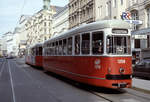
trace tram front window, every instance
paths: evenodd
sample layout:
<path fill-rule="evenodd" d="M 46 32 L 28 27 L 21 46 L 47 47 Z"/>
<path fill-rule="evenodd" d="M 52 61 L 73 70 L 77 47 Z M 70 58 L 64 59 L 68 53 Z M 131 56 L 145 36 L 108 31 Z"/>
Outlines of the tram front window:
<path fill-rule="evenodd" d="M 108 36 L 107 39 L 107 53 L 110 54 L 131 54 L 131 46 L 130 37 L 128 36 Z"/>

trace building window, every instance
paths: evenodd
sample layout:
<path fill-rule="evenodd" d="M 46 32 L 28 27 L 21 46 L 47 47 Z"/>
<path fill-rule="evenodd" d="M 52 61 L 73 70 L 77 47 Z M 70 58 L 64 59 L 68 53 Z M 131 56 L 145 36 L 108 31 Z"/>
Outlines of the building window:
<path fill-rule="evenodd" d="M 117 1 L 115 0 L 113 0 L 113 7 L 115 7 L 116 9 Z"/>
<path fill-rule="evenodd" d="M 111 17 L 111 8 L 112 4 L 111 6 L 111 1 L 110 1 L 106 3 L 106 17 L 107 15 L 110 19 Z"/>
<path fill-rule="evenodd" d="M 48 33 L 46 31 L 46 27 L 44 30 L 44 34 Z"/>
<path fill-rule="evenodd" d="M 135 39 L 135 48 L 140 48 L 140 39 Z"/>
<path fill-rule="evenodd" d="M 147 27 L 150 27 L 150 7 L 148 8 L 147 9 Z"/>
<path fill-rule="evenodd" d="M 106 16 L 108 16 L 108 3 L 106 3 Z"/>
<path fill-rule="evenodd" d="M 44 22 L 44 26 L 46 26 L 46 22 Z"/>
<path fill-rule="evenodd" d="M 102 5 L 98 7 L 99 11 L 99 17 L 103 16 L 102 15 Z"/>
<path fill-rule="evenodd" d="M 123 5 L 123 0 L 121 0 L 121 5 Z"/>
<path fill-rule="evenodd" d="M 136 10 L 132 11 L 131 12 L 131 16 L 132 20 L 139 20 L 138 11 Z M 138 25 L 133 24 L 133 30 L 137 30 L 138 29 Z"/>
<path fill-rule="evenodd" d="M 47 40 L 46 36 L 45 39 L 46 40 Z"/>

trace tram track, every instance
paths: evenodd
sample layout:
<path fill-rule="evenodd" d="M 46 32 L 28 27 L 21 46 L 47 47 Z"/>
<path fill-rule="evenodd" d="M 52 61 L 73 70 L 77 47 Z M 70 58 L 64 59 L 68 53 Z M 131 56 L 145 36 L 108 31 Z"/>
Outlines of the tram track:
<path fill-rule="evenodd" d="M 82 85 L 77 84 L 73 86 L 80 88 L 82 90 L 84 90 L 103 99 L 109 102 L 148 102 L 150 99 L 148 96 L 150 95 L 147 95 L 146 97 L 146 95 L 135 90 L 130 89 L 133 91 L 131 91 L 127 89 L 110 89 L 99 87 L 91 86 L 85 85 L 87 86 L 80 84 Z"/>
<path fill-rule="evenodd" d="M 123 93 L 120 92 L 120 94 L 115 94 L 117 93 L 112 94 L 100 92 L 94 92 L 96 91 L 92 92 L 94 91 L 88 91 L 91 93 L 95 95 L 105 99 L 106 100 L 110 102 L 148 102 L 149 99 L 150 101 L 150 98 L 143 96 L 136 94 L 138 93 L 133 93 L 126 91 Z"/>
<path fill-rule="evenodd" d="M 140 97 L 144 99 L 150 100 L 150 98 L 148 94 L 150 93 L 145 93 L 142 91 L 140 91 L 135 90 L 137 94 L 134 94 L 136 93 L 129 91 L 131 90 L 128 90 L 128 94 L 135 96 Z M 142 97 L 141 93 L 142 92 L 142 94 L 144 94 Z M 134 89 L 133 88 L 133 90 L 134 90 Z"/>
<path fill-rule="evenodd" d="M 99 97 L 107 101 L 107 102 L 119 102 L 119 101 L 117 101 L 103 94 L 103 88 L 100 88 L 100 91 L 102 89 L 102 91 L 100 92 L 97 91 L 97 87 L 88 85 L 85 86 L 84 84 L 79 85 L 78 83 L 77 85 L 74 85 L 79 88 L 83 90 L 84 90 L 94 95 L 98 96 Z M 104 91 L 105 89 L 107 90 L 109 90 L 109 89 L 104 88 Z M 98 89 L 99 89 L 99 88 Z M 104 92 L 105 92 L 105 91 Z"/>
<path fill-rule="evenodd" d="M 109 102 L 115 102 L 117 101 L 112 101 L 112 100 L 104 96 L 91 91 L 88 91 L 91 93 L 99 97 L 104 99 L 105 100 Z"/>

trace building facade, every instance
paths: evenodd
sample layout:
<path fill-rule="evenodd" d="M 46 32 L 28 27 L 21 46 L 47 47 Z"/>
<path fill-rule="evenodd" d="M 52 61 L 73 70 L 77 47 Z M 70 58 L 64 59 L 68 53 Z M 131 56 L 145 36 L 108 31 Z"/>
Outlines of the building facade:
<path fill-rule="evenodd" d="M 94 8 L 95 12 L 95 21 L 103 20 L 118 19 L 119 19 L 119 20 L 123 18 L 121 16 L 124 11 L 125 13 L 128 3 L 127 1 L 129 0 L 94 0 L 95 2 L 95 10 Z"/>
<path fill-rule="evenodd" d="M 85 23 L 89 23 L 101 20 L 116 19 L 121 19 L 122 12 L 125 12 L 126 9 L 128 4 L 127 0 L 69 0 L 69 27 L 70 29 L 74 27 L 78 26 Z"/>
<path fill-rule="evenodd" d="M 60 7 L 54 6 L 50 6 L 50 9 L 43 9 L 38 12 L 31 17 L 30 18 L 25 25 L 27 26 L 25 26 L 27 33 L 27 45 L 28 47 L 37 43 L 42 43 L 46 40 L 50 38 L 52 35 L 52 16 L 59 10 L 57 9 L 61 9 Z"/>
<path fill-rule="evenodd" d="M 53 16 L 52 29 L 52 36 L 59 34 L 68 30 L 69 28 L 69 9 L 67 4 L 66 6 L 61 9 L 63 10 L 61 10 L 56 14 Z"/>
<path fill-rule="evenodd" d="M 19 22 L 19 23 L 18 27 L 15 28 L 14 33 L 14 39 L 15 37 L 14 44 L 14 49 L 18 48 L 17 49 L 15 53 L 19 52 L 18 53 L 19 57 L 20 56 L 24 55 L 27 44 L 27 38 L 28 30 L 26 30 L 26 24 L 30 18 L 32 16 L 28 15 L 21 15 Z"/>
<path fill-rule="evenodd" d="M 4 34 L 3 34 L 1 38 L 2 39 L 1 43 L 2 43 L 1 49 L 2 47 L 2 55 L 5 56 L 6 56 L 12 53 L 13 50 L 12 49 L 13 35 L 13 33 L 12 32 L 8 32 Z"/>
<path fill-rule="evenodd" d="M 69 0 L 69 29 L 73 28 L 80 25 L 81 24 L 85 23 L 89 23 L 95 21 L 94 14 L 94 4 L 95 6 L 94 0 Z"/>
<path fill-rule="evenodd" d="M 138 20 L 142 21 L 142 24 L 137 24 L 139 25 L 133 24 L 132 27 L 132 40 L 133 44 L 132 42 L 133 50 L 132 48 L 134 56 L 136 56 L 135 60 L 140 60 L 140 54 L 142 49 L 149 48 L 150 46 L 150 0 L 128 0 L 128 6 L 126 10 L 127 11 L 131 13 L 132 19 L 133 20 Z"/>

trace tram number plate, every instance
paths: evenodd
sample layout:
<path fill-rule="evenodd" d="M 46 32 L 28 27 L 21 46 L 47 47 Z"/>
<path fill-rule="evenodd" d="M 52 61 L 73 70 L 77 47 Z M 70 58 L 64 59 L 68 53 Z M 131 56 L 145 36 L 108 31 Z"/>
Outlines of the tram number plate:
<path fill-rule="evenodd" d="M 96 59 L 94 63 L 95 67 L 95 69 L 101 69 L 100 61 L 101 63 L 100 59 Z"/>

